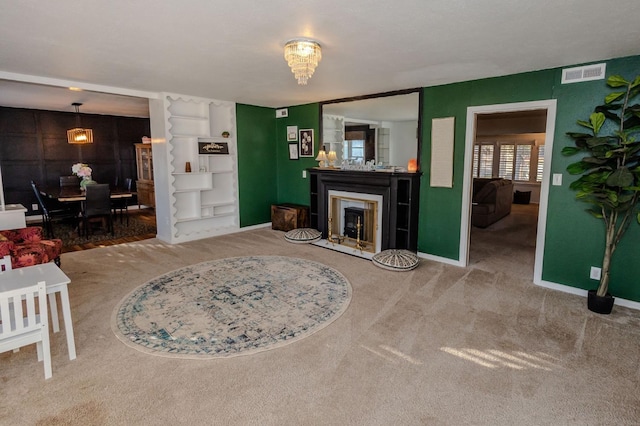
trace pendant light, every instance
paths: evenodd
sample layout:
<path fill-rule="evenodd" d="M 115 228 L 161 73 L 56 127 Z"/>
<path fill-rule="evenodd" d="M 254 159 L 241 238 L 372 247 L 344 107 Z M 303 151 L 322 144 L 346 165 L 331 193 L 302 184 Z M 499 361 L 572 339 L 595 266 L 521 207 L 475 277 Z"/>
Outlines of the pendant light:
<path fill-rule="evenodd" d="M 68 143 L 71 144 L 89 144 L 93 143 L 93 134 L 92 129 L 88 129 L 82 128 L 80 124 L 81 118 L 79 112 L 79 108 L 83 103 L 71 103 L 75 107 L 76 117 L 76 128 L 71 129 L 67 131 Z"/>

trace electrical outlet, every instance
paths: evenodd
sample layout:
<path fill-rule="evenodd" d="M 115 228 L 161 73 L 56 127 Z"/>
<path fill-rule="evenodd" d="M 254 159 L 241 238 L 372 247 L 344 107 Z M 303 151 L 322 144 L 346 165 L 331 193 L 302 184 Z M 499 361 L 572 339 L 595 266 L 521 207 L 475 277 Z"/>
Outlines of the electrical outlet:
<path fill-rule="evenodd" d="M 600 280 L 601 276 L 601 268 L 592 266 L 590 270 L 590 278 L 596 280 Z"/>
<path fill-rule="evenodd" d="M 308 171 L 304 170 L 302 172 L 302 178 L 305 178 L 306 180 L 307 176 L 307 172 Z"/>
<path fill-rule="evenodd" d="M 37 204 L 32 204 L 32 211 L 37 211 L 39 209 L 39 205 Z"/>

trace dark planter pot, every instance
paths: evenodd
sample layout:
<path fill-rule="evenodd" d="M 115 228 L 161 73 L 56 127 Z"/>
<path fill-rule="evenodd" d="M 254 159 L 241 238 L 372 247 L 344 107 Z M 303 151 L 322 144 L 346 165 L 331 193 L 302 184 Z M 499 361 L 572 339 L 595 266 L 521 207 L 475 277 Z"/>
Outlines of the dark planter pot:
<path fill-rule="evenodd" d="M 608 293 L 604 296 L 598 296 L 596 290 L 588 290 L 588 309 L 593 312 L 601 314 L 611 314 L 614 303 L 614 298 Z"/>

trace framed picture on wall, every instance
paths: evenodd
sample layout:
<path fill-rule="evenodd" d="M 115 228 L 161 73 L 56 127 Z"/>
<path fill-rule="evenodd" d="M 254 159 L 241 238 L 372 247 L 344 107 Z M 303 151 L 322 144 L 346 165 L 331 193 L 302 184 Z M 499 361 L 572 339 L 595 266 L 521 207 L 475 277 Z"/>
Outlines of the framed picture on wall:
<path fill-rule="evenodd" d="M 313 129 L 301 129 L 299 132 L 299 153 L 300 157 L 314 157 L 314 144 Z"/>
<path fill-rule="evenodd" d="M 287 126 L 287 140 L 290 142 L 299 140 L 298 139 L 298 127 L 296 126 Z"/>
<path fill-rule="evenodd" d="M 289 159 L 292 160 L 298 160 L 299 158 L 298 147 L 298 143 L 289 143 Z"/>

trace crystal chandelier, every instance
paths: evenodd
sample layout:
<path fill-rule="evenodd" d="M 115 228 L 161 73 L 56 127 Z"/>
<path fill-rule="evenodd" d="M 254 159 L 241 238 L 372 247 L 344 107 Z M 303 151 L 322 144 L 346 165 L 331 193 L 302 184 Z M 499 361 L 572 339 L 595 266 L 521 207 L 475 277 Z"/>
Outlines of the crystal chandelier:
<path fill-rule="evenodd" d="M 67 131 L 68 143 L 71 144 L 89 144 L 93 143 L 93 136 L 92 129 L 85 129 L 80 126 L 80 122 L 79 107 L 83 103 L 71 103 L 75 107 L 76 117 L 76 128 L 71 129 Z"/>
<path fill-rule="evenodd" d="M 321 59 L 321 47 L 319 43 L 313 40 L 307 39 L 294 39 L 286 42 L 284 49 L 284 56 L 295 77 L 300 85 L 306 85 L 309 78 L 311 78 L 317 66 Z"/>

